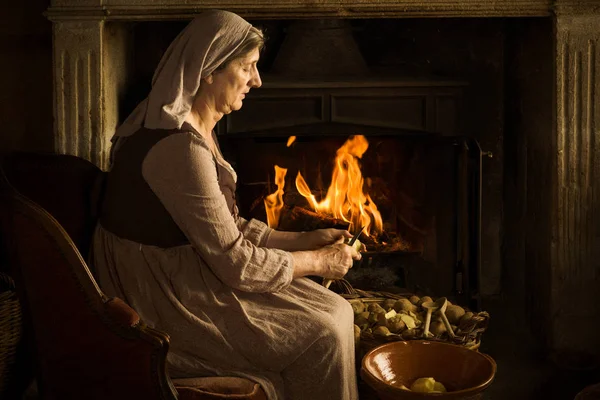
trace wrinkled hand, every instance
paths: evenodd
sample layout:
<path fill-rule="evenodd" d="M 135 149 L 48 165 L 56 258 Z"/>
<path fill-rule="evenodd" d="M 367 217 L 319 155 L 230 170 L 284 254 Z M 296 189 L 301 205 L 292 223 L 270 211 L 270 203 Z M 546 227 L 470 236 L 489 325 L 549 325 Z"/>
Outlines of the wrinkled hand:
<path fill-rule="evenodd" d="M 310 231 L 305 233 L 306 247 L 309 250 L 314 250 L 319 249 L 325 246 L 331 245 L 337 243 L 343 243 L 347 239 L 351 238 L 352 234 L 346 230 L 340 229 L 328 228 L 326 229 L 321 229 Z"/>
<path fill-rule="evenodd" d="M 353 264 L 353 260 L 360 260 L 362 256 L 353 247 L 343 243 L 338 243 L 324 247 L 317 251 L 321 266 L 321 276 L 326 279 L 340 279 L 344 277 Z"/>

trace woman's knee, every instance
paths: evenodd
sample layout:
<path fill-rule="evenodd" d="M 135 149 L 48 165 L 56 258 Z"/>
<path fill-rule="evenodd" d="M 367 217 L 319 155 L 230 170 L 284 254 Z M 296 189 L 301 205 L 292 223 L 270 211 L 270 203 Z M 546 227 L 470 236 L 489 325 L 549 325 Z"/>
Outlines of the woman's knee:
<path fill-rule="evenodd" d="M 354 319 L 354 315 L 353 310 L 349 302 L 341 297 L 338 296 L 338 299 L 336 307 L 337 316 L 340 322 L 343 321 L 349 324 L 353 324 Z"/>
<path fill-rule="evenodd" d="M 350 332 L 352 331 L 354 316 L 353 311 L 349 303 L 343 299 L 336 307 L 331 310 L 327 317 L 322 319 L 321 324 L 322 334 L 337 342 L 346 341 Z"/>

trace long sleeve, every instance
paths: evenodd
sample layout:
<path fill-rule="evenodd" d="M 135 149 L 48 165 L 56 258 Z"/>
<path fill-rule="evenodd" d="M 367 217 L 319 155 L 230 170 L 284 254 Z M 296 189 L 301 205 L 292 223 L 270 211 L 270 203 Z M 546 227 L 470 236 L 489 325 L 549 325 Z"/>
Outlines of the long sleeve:
<path fill-rule="evenodd" d="M 146 181 L 202 258 L 221 281 L 233 288 L 250 292 L 276 292 L 288 286 L 293 278 L 293 259 L 290 253 L 256 246 L 266 241 L 270 229 L 257 220 L 241 221 L 239 227 L 229 210 L 224 196 L 220 189 L 214 159 L 203 138 L 190 132 L 171 135 L 158 143 L 151 149 L 143 163 L 142 172 Z"/>
<path fill-rule="evenodd" d="M 269 227 L 263 222 L 255 219 L 247 220 L 239 215 L 236 220 L 236 224 L 239 230 L 243 233 L 245 238 L 247 239 L 256 246 L 263 247 L 268 247 L 269 238 L 274 234 L 275 230 Z"/>

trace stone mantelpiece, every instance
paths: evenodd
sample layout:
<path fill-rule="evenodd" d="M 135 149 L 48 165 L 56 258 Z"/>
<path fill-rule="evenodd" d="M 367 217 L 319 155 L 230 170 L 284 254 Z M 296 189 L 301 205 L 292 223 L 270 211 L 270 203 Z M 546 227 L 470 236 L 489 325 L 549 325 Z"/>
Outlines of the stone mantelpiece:
<path fill-rule="evenodd" d="M 53 22 L 54 38 L 54 85 L 55 147 L 58 152 L 77 155 L 90 160 L 103 168 L 107 167 L 109 142 L 117 123 L 117 100 L 126 80 L 130 38 L 127 26 L 129 21 L 189 19 L 204 9 L 217 8 L 233 11 L 247 18 L 268 19 L 325 18 L 548 17 L 554 21 L 555 73 L 555 117 L 548 137 L 529 141 L 529 147 L 549 161 L 548 198 L 530 195 L 528 224 L 533 225 L 527 230 L 534 235 L 541 229 L 552 231 L 526 241 L 538 256 L 533 257 L 531 268 L 546 276 L 550 287 L 539 293 L 539 311 L 544 313 L 539 329 L 544 332 L 549 346 L 558 350 L 600 353 L 600 340 L 596 318 L 600 313 L 596 293 L 600 283 L 600 140 L 600 43 L 600 0 L 496 0 L 472 0 L 454 1 L 432 0 L 324 0 L 314 1 L 290 0 L 245 2 L 228 0 L 207 2 L 154 0 L 54 0 L 46 15 Z M 583 304 L 588 306 L 575 308 L 572 304 Z"/>
<path fill-rule="evenodd" d="M 92 161 L 101 167 L 106 167 L 109 141 L 117 123 L 117 99 L 127 73 L 128 42 L 126 21 L 189 19 L 195 14 L 205 9 L 218 8 L 236 12 L 247 18 L 357 18 L 478 17 L 512 17 L 555 16 L 556 20 L 565 17 L 562 26 L 568 26 L 569 16 L 600 12 L 600 0 L 466 0 L 460 1 L 438 0 L 341 0 L 300 1 L 296 0 L 262 1 L 216 0 L 200 3 L 192 1 L 136 0 L 53 0 L 46 14 L 53 22 L 54 38 L 54 87 L 55 147 L 59 152 L 79 155 Z M 108 26 L 111 21 L 126 22 Z"/>
<path fill-rule="evenodd" d="M 554 8 L 554 2 L 550 0 L 503 0 L 497 1 L 475 0 L 452 1 L 448 0 L 344 0 L 340 1 L 330 0 L 305 1 L 291 0 L 267 1 L 213 0 L 204 2 L 145 0 L 140 1 L 124 0 L 103 1 L 97 0 L 74 1 L 70 0 L 54 0 L 48 11 L 49 19 L 78 18 L 100 18 L 108 20 L 147 20 L 180 18 L 185 19 L 204 9 L 216 8 L 230 10 L 248 18 L 331 18 L 335 17 L 352 18 L 365 18 L 466 17 L 504 17 L 549 16 Z M 577 9 L 581 1 L 564 1 L 564 10 Z"/>

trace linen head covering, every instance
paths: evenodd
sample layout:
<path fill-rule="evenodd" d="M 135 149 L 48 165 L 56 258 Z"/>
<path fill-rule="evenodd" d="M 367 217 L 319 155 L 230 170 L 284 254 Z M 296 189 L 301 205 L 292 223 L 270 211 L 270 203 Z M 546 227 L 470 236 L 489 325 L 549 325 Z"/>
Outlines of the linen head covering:
<path fill-rule="evenodd" d="M 141 102 L 118 129 L 112 139 L 111 158 L 118 149 L 123 139 L 133 134 L 142 127 L 150 129 L 180 129 L 190 111 L 195 97 L 203 78 L 207 77 L 239 47 L 246 37 L 251 27 L 250 23 L 234 13 L 218 10 L 205 11 L 192 20 L 170 45 L 159 63 L 152 80 L 152 88 L 147 98 Z"/>

